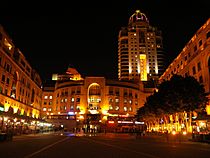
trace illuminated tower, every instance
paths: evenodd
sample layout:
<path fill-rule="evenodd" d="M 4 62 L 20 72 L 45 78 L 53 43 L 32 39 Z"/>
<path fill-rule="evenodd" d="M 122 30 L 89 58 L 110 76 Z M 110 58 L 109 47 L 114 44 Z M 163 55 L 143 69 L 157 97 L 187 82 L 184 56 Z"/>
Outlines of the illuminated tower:
<path fill-rule="evenodd" d="M 149 21 L 144 13 L 143 13 L 138 10 L 136 10 L 134 14 L 129 18 L 128 27 L 122 27 L 119 32 L 118 39 L 118 76 L 119 80 L 137 80 L 146 81 L 150 78 L 158 78 L 164 71 L 164 55 L 162 41 L 161 31 L 157 30 L 158 29 L 149 25 Z"/>

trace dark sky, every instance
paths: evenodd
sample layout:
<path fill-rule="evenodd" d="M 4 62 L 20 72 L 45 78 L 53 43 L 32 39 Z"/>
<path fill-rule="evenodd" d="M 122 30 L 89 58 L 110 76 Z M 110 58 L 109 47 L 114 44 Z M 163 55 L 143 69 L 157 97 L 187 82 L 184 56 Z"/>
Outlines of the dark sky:
<path fill-rule="evenodd" d="M 44 80 L 51 77 L 53 73 L 64 73 L 69 64 L 73 66 L 79 71 L 82 76 L 104 76 L 108 78 L 117 78 L 117 47 L 118 33 L 121 27 L 127 25 L 129 17 L 138 9 L 145 14 L 149 20 L 151 25 L 156 27 L 163 32 L 164 46 L 167 56 L 168 63 L 177 56 L 177 55 L 194 34 L 207 20 L 210 16 L 209 2 L 207 0 L 199 1 L 189 1 L 189 4 L 185 4 L 181 1 L 145 0 L 138 0 L 134 1 L 130 0 L 114 0 L 110 1 L 98 1 L 94 2 L 88 1 L 70 1 L 65 2 L 59 1 L 47 3 L 32 3 L 31 1 L 27 4 L 11 4 L 1 7 L 0 18 L 0 22 L 6 31 L 13 40 L 14 44 L 20 49 L 33 68 L 35 68 Z"/>

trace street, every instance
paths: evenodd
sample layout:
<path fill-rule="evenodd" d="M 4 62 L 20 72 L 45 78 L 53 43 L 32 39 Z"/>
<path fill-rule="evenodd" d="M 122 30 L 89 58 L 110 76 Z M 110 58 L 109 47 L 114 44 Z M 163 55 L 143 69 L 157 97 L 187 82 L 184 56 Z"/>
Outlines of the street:
<path fill-rule="evenodd" d="M 1 158 L 64 158 L 79 157 L 92 158 L 157 158 L 175 158 L 179 157 L 190 158 L 206 158 L 210 156 L 210 144 L 193 142 L 184 140 L 178 141 L 175 139 L 170 138 L 168 142 L 164 137 L 158 136 L 141 136 L 137 138 L 135 135 L 123 134 L 114 134 L 110 133 L 104 134 L 96 134 L 80 135 L 76 136 L 72 134 L 68 133 L 51 133 L 47 134 L 40 134 L 25 136 L 18 136 L 14 137 L 13 141 L 2 142 L 0 143 L 1 153 Z"/>

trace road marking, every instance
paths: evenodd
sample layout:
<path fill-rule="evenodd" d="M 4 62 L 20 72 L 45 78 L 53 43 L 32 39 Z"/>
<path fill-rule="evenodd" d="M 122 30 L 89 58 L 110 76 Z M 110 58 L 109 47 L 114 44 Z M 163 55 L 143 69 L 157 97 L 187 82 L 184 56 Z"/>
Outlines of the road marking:
<path fill-rule="evenodd" d="M 70 138 L 68 137 L 66 138 L 65 138 L 54 143 L 44 147 L 44 148 L 41 149 L 35 152 L 24 157 L 25 158 L 30 158 L 37 154 L 41 153 L 41 152 L 50 148 L 53 146 L 66 140 Z"/>
<path fill-rule="evenodd" d="M 101 142 L 91 139 L 86 138 L 82 138 L 82 139 L 86 139 L 86 140 L 95 142 L 96 143 L 108 146 L 120 149 L 121 150 L 127 151 L 139 154 L 145 156 L 152 158 L 160 158 L 160 157 L 149 154 L 146 153 L 133 150 L 132 150 L 125 148 L 114 145 L 112 145 L 107 143 Z"/>

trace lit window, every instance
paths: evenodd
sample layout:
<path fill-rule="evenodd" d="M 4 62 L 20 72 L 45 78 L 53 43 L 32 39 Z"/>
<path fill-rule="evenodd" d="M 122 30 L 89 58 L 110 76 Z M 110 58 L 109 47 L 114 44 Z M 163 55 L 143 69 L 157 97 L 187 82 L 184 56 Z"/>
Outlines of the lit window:
<path fill-rule="evenodd" d="M 112 105 L 109 105 L 109 110 L 113 110 L 113 109 Z"/>
<path fill-rule="evenodd" d="M 49 96 L 49 99 L 52 99 L 52 96 Z"/>
<path fill-rule="evenodd" d="M 48 108 L 48 111 L 52 111 L 52 109 L 50 108 Z"/>
<path fill-rule="evenodd" d="M 119 103 L 119 99 L 117 97 L 115 100 L 116 103 Z"/>
<path fill-rule="evenodd" d="M 119 110 L 119 106 L 116 106 L 115 109 L 117 112 Z"/>
<path fill-rule="evenodd" d="M 73 110 L 74 108 L 74 106 L 72 104 L 70 107 L 70 110 Z"/>
<path fill-rule="evenodd" d="M 71 100 L 71 102 L 74 102 L 74 97 L 72 97 Z"/>
<path fill-rule="evenodd" d="M 124 107 L 124 111 L 127 111 L 127 107 Z"/>
<path fill-rule="evenodd" d="M 43 111 L 46 111 L 46 108 L 43 108 Z"/>
<path fill-rule="evenodd" d="M 44 99 L 48 99 L 48 96 L 44 96 Z"/>

